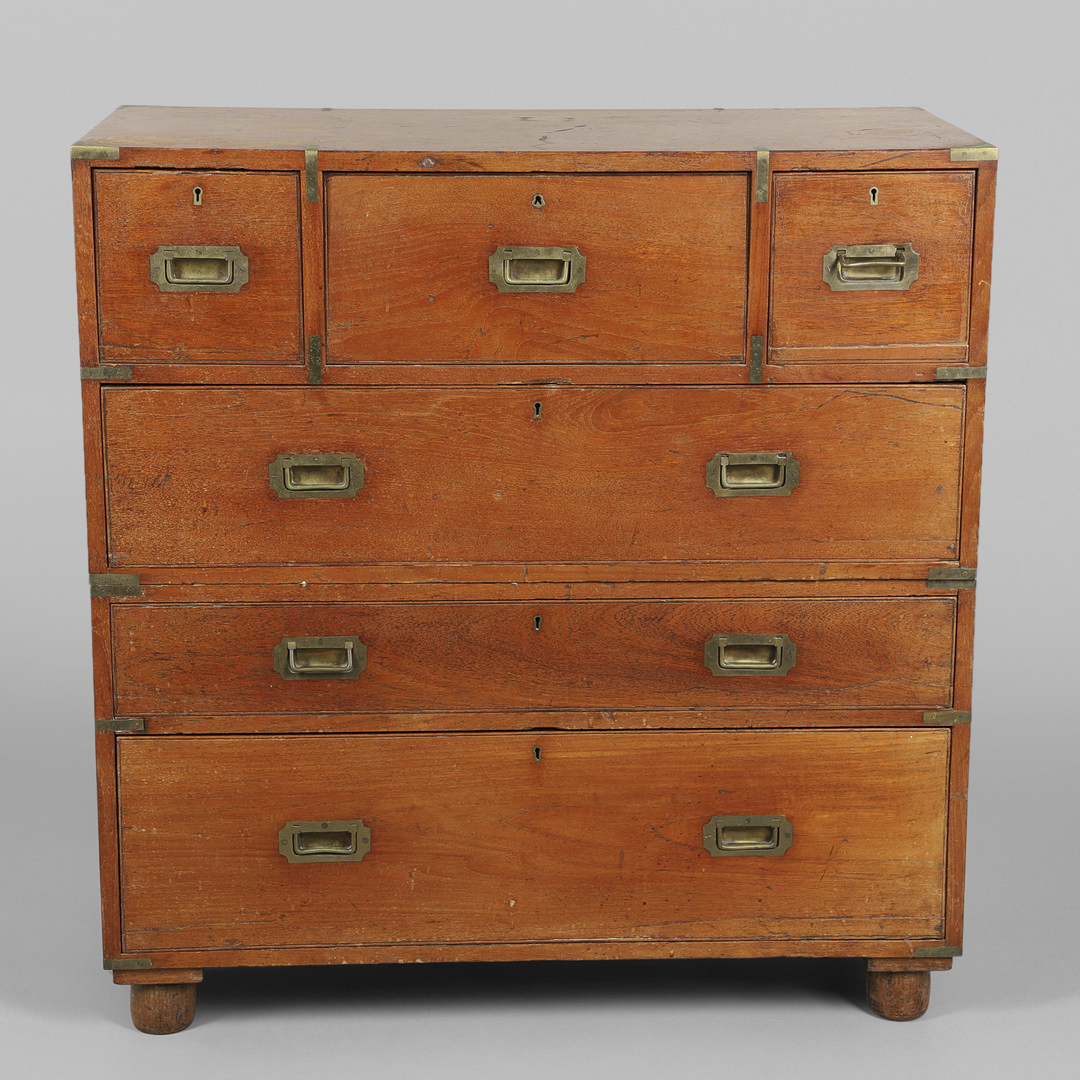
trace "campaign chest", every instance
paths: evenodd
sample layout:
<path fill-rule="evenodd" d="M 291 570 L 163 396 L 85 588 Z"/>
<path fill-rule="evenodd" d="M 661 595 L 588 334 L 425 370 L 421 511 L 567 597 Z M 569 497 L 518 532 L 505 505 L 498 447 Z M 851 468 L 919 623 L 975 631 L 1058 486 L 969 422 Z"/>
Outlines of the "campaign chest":
<path fill-rule="evenodd" d="M 105 967 L 130 988 L 136 1026 L 160 1034 L 187 1026 L 205 967 L 469 960 L 794 956 L 866 958 L 870 1006 L 889 1019 L 910 1019 L 926 1009 L 930 976 L 960 953 L 978 502 L 996 149 L 918 109 L 530 113 L 121 108 L 72 148 L 87 479 Z"/>

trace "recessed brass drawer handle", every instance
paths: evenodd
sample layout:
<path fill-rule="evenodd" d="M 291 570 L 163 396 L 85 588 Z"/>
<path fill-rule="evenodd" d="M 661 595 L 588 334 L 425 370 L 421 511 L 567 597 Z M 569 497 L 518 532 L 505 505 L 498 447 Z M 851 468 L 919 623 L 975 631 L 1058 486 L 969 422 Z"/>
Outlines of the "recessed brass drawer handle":
<path fill-rule="evenodd" d="M 280 498 L 330 498 L 353 497 L 364 485 L 364 466 L 354 454 L 288 454 L 279 456 L 269 465 L 269 484 Z"/>
<path fill-rule="evenodd" d="M 736 676 L 785 675 L 796 664 L 796 645 L 787 635 L 729 634 L 718 633 L 707 641 L 704 648 L 705 664 L 715 676 Z"/>
<path fill-rule="evenodd" d="M 725 816 L 715 815 L 703 826 L 703 844 L 712 856 L 768 856 L 783 855 L 793 844 L 793 826 L 784 815 L 745 815 Z"/>
<path fill-rule="evenodd" d="M 304 821 L 288 822 L 279 832 L 279 852 L 289 863 L 344 862 L 360 862 L 371 849 L 371 830 L 360 820 L 348 821 Z"/>
<path fill-rule="evenodd" d="M 788 496 L 800 482 L 800 464 L 791 452 L 728 453 L 719 451 L 706 465 L 706 486 L 718 497 L 763 496 Z"/>
<path fill-rule="evenodd" d="M 344 637 L 295 637 L 283 639 L 273 650 L 273 669 L 286 680 L 334 679 L 355 679 L 366 668 L 367 656 L 366 646 L 356 638 Z"/>
<path fill-rule="evenodd" d="M 586 258 L 577 247 L 541 247 L 501 246 L 489 257 L 489 280 L 502 292 L 574 292 L 585 280 Z"/>
<path fill-rule="evenodd" d="M 909 243 L 874 245 L 841 245 L 833 247 L 824 257 L 823 279 L 833 291 L 906 290 L 918 277 L 920 256 Z"/>
<path fill-rule="evenodd" d="M 150 256 L 150 278 L 162 292 L 210 292 L 237 293 L 249 281 L 249 260 L 237 246 L 216 247 L 204 246 L 162 246 Z"/>

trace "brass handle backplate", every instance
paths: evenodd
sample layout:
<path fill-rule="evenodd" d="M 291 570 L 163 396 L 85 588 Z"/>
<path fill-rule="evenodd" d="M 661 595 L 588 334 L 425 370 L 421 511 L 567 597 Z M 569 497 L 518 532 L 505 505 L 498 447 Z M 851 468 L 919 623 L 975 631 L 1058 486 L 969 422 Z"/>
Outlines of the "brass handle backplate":
<path fill-rule="evenodd" d="M 783 855 L 793 844 L 793 824 L 783 815 L 741 815 L 727 816 L 715 815 L 703 826 L 703 844 L 712 856 L 770 856 Z"/>
<path fill-rule="evenodd" d="M 334 498 L 353 497 L 364 485 L 364 464 L 353 454 L 288 454 L 279 456 L 269 465 L 269 485 L 279 498 Z"/>
<path fill-rule="evenodd" d="M 282 640 L 273 650 L 273 668 L 282 678 L 288 680 L 337 679 L 356 679 L 367 666 L 367 650 L 365 645 L 355 637 L 290 637 Z"/>
<path fill-rule="evenodd" d="M 585 280 L 586 258 L 577 247 L 547 247 L 501 246 L 489 257 L 489 280 L 502 292 L 574 292 Z"/>
<path fill-rule="evenodd" d="M 279 832 L 279 852 L 289 863 L 344 862 L 360 862 L 371 849 L 371 830 L 360 820 L 347 821 L 300 821 L 288 822 Z"/>
<path fill-rule="evenodd" d="M 163 292 L 202 292 L 237 293 L 249 281 L 249 260 L 237 246 L 161 246 L 149 257 L 150 279 Z"/>
<path fill-rule="evenodd" d="M 716 453 L 706 466 L 706 486 L 718 497 L 773 496 L 788 496 L 800 482 L 800 464 L 790 451 L 778 452 Z"/>
<path fill-rule="evenodd" d="M 907 290 L 918 277 L 920 256 L 910 244 L 846 245 L 835 246 L 823 258 L 823 280 L 835 291 Z"/>
<path fill-rule="evenodd" d="M 715 676 L 783 676 L 796 664 L 796 644 L 786 635 L 758 634 L 729 634 L 717 633 L 705 643 L 704 652 L 705 664 Z"/>

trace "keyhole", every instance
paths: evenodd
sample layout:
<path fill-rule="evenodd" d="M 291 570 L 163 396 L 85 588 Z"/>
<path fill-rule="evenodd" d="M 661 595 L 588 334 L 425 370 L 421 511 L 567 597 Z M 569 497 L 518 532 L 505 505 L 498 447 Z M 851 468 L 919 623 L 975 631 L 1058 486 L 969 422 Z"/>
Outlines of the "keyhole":
<path fill-rule="evenodd" d="M 541 747 L 534 745 L 533 752 L 534 761 L 540 762 L 542 753 Z"/>
<path fill-rule="evenodd" d="M 193 188 L 193 204 L 196 206 L 201 206 L 202 204 L 203 189 L 197 186 Z"/>
<path fill-rule="evenodd" d="M 540 631 L 542 627 L 542 616 L 535 616 L 533 622 L 533 627 L 534 631 Z"/>
<path fill-rule="evenodd" d="M 871 187 L 869 191 L 870 205 L 878 205 L 879 188 L 875 187 Z"/>
<path fill-rule="evenodd" d="M 545 206 L 545 200 L 541 193 L 537 193 L 532 200 L 532 205 L 537 208 L 541 208 Z"/>
<path fill-rule="evenodd" d="M 540 419 L 542 415 L 542 402 L 534 402 L 533 408 L 534 412 L 534 418 Z"/>

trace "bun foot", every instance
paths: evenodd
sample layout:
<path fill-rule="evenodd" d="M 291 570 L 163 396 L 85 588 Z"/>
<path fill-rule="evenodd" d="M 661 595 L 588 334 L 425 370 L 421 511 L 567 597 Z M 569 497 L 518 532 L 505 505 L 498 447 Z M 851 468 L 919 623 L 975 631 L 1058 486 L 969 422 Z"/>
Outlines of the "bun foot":
<path fill-rule="evenodd" d="M 928 1008 L 930 992 L 930 972 L 926 970 L 867 970 L 867 1001 L 872 1011 L 882 1018 L 897 1021 L 913 1020 L 923 1015 Z"/>
<path fill-rule="evenodd" d="M 145 1033 L 158 1035 L 176 1033 L 188 1027 L 194 1019 L 197 984 L 193 983 L 173 983 L 169 984 L 133 984 L 130 988 L 130 1005 L 132 1021 L 137 1029 Z"/>

